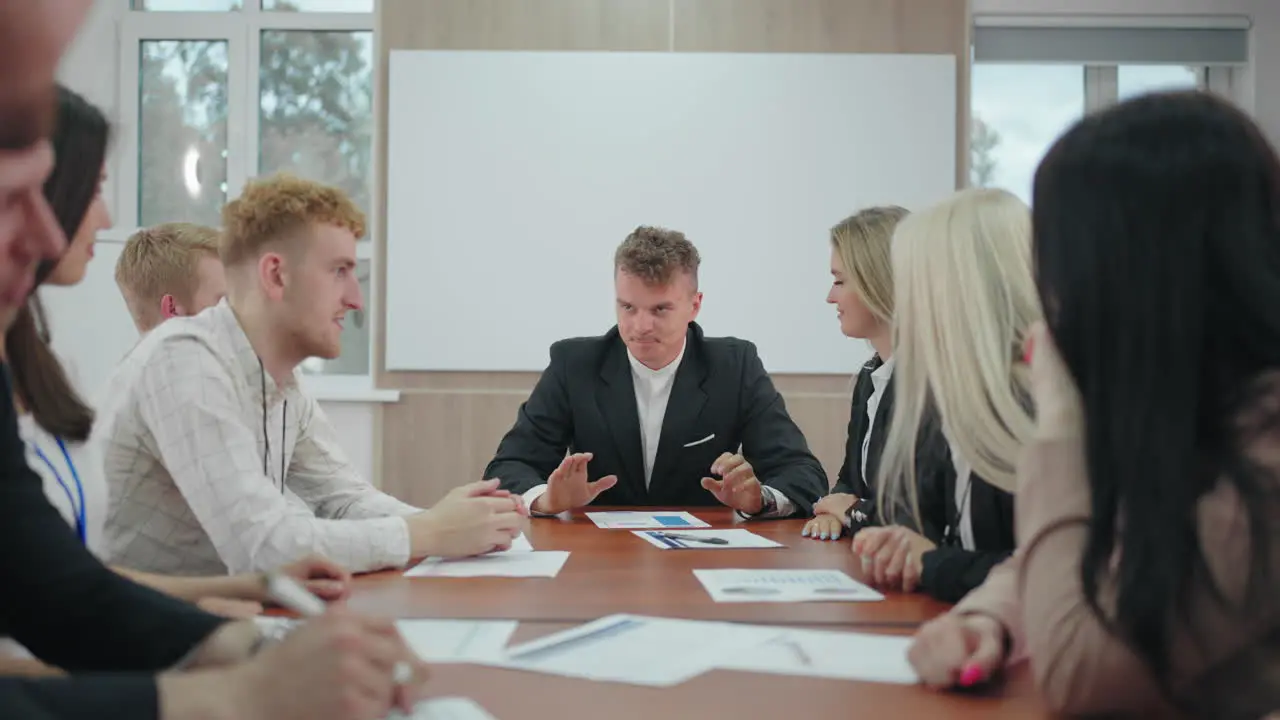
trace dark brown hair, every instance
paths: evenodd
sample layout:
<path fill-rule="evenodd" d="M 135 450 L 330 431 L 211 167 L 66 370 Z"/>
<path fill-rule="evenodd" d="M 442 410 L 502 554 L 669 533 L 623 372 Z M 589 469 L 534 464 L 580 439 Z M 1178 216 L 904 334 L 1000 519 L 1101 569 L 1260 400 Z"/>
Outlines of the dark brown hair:
<path fill-rule="evenodd" d="M 640 279 L 648 285 L 667 285 L 678 272 L 686 273 L 697 288 L 697 275 L 701 257 L 696 248 L 681 232 L 650 226 L 640 226 L 630 234 L 618 248 L 615 254 L 615 270 L 621 270 Z"/>
<path fill-rule="evenodd" d="M 81 398 L 69 381 L 64 369 L 50 347 L 48 330 L 38 296 L 33 293 L 5 334 L 5 350 L 12 373 L 16 395 L 43 430 L 68 441 L 83 442 L 89 437 L 94 417 L 93 411 Z M 52 140 L 56 165 L 44 185 L 43 191 L 64 234 L 69 240 L 75 236 L 97 192 L 109 137 L 109 124 L 100 110 L 72 91 L 59 86 L 57 122 Z M 38 282 L 48 276 L 57 262 L 45 262 L 36 273 Z"/>

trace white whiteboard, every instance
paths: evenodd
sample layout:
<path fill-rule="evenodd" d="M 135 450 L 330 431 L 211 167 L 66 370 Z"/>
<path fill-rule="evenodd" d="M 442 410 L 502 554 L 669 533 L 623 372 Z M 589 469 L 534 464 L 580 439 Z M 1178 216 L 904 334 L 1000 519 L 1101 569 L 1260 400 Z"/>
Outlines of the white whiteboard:
<path fill-rule="evenodd" d="M 602 334 L 614 324 L 613 252 L 638 224 L 659 225 L 683 231 L 702 253 L 701 288 L 706 295 L 699 321 L 709 336 L 733 335 L 754 341 L 769 372 L 850 373 L 870 355 L 866 345 L 842 337 L 833 309 L 824 303 L 829 287 L 829 227 L 867 205 L 891 203 L 915 209 L 940 200 L 955 189 L 956 115 L 955 59 L 948 55 L 874 55 L 421 51 L 392 51 L 389 78 L 387 311 L 387 370 L 539 371 L 545 367 L 551 342 L 565 337 Z"/>

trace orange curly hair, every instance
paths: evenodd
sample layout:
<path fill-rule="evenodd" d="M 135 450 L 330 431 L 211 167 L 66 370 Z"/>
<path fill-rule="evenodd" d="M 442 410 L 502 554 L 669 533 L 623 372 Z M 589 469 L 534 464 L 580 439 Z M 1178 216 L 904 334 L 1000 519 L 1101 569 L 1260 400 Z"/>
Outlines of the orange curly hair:
<path fill-rule="evenodd" d="M 348 230 L 358 239 L 364 236 L 366 229 L 365 216 L 342 190 L 286 173 L 281 173 L 248 182 L 239 197 L 226 205 L 222 212 L 223 235 L 219 253 L 224 264 L 229 267 L 260 256 L 265 248 L 306 227 L 317 224 L 334 226 Z"/>

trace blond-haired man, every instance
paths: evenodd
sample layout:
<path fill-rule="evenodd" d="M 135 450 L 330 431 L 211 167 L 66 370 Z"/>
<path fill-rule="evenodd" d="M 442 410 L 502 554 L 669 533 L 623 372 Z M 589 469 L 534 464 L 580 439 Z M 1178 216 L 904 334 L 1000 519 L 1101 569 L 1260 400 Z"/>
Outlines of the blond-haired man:
<path fill-rule="evenodd" d="M 217 304 L 226 294 L 225 272 L 219 257 L 219 232 L 214 228 L 190 223 L 177 222 L 163 224 L 138 231 L 128 239 L 116 264 L 115 279 L 139 333 L 146 333 L 167 319 L 193 315 Z"/>
<path fill-rule="evenodd" d="M 307 357 L 337 358 L 345 313 L 363 306 L 356 274 L 356 240 L 365 233 L 364 216 L 340 190 L 286 175 L 251 181 L 241 196 L 224 208 L 221 256 L 226 272 L 228 298 L 198 316 L 170 319 L 151 331 L 118 367 L 100 417 L 104 471 L 112 498 L 105 534 L 111 560 L 127 567 L 174 574 L 238 573 L 274 568 L 310 554 L 321 554 L 357 572 L 405 565 L 411 557 L 473 555 L 507 547 L 524 525 L 520 499 L 496 490 L 497 481 L 461 486 L 425 513 L 377 490 L 354 472 L 319 405 L 299 388 L 295 368 Z"/>
<path fill-rule="evenodd" d="M 826 493 L 828 480 L 767 374 L 753 344 L 740 339 L 705 337 L 696 320 L 703 299 L 698 287 L 699 252 L 681 232 L 644 225 L 632 232 L 616 250 L 614 267 L 617 325 L 603 336 L 565 339 L 550 346 L 550 362 L 484 474 L 502 480 L 502 488 L 521 495 L 537 514 L 556 514 L 594 503 L 637 506 L 726 505 L 745 517 L 768 518 L 810 513 L 813 503 Z"/>

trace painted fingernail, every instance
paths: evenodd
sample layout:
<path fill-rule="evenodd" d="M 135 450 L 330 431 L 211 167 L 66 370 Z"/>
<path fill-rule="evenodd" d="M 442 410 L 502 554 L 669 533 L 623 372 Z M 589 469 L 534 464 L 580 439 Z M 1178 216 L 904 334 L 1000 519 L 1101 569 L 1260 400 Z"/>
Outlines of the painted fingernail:
<path fill-rule="evenodd" d="M 801 533 L 802 537 L 809 537 L 809 532 L 807 529 L 803 529 Z"/>
<path fill-rule="evenodd" d="M 981 667 L 975 664 L 971 664 L 964 668 L 959 680 L 959 684 L 963 687 L 971 687 L 981 682 L 984 678 L 984 673 Z"/>

